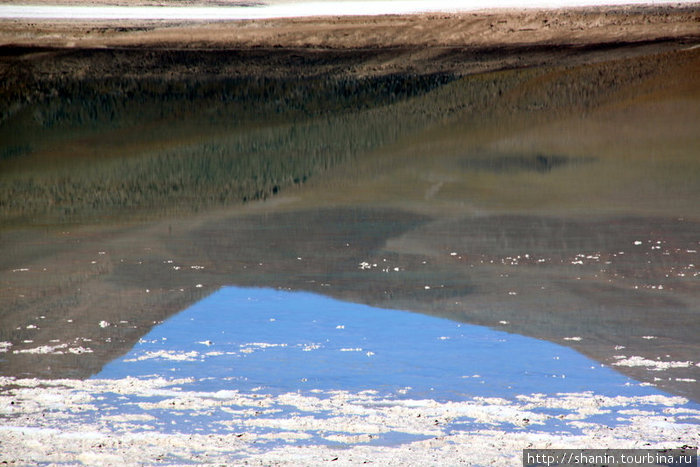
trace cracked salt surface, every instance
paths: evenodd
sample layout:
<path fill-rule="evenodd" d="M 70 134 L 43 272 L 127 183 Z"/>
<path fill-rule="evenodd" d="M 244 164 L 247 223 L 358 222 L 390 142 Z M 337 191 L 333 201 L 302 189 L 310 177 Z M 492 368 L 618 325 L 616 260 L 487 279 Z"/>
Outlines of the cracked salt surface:
<path fill-rule="evenodd" d="M 152 329 L 128 354 L 109 364 L 94 379 L 53 381 L 0 379 L 0 441 L 8 459 L 38 462 L 75 462 L 101 458 L 111 462 L 229 462 L 315 464 L 338 457 L 340 466 L 371 461 L 389 465 L 433 463 L 436 454 L 448 464 L 467 461 L 479 464 L 514 465 L 525 447 L 674 447 L 699 444 L 700 405 L 643 386 L 564 347 L 526 337 L 408 312 L 378 309 L 311 294 L 228 287 L 221 290 Z"/>

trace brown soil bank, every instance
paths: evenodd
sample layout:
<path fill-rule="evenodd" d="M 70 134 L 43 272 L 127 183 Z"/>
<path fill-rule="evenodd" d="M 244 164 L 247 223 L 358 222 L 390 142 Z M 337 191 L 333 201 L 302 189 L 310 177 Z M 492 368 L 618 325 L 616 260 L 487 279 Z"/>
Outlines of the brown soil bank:
<path fill-rule="evenodd" d="M 121 46 L 209 48 L 253 48 L 350 49 L 425 48 L 423 58 L 439 57 L 440 48 L 461 47 L 481 49 L 543 45 L 560 46 L 640 42 L 671 38 L 696 37 L 700 3 L 672 6 L 635 6 L 526 11 L 488 10 L 472 13 L 366 17 L 331 17 L 245 21 L 188 23 L 168 21 L 96 21 L 2 20 L 0 43 L 27 46 L 51 46 L 88 47 Z M 404 66 L 398 62 L 382 66 Z"/>
<path fill-rule="evenodd" d="M 697 6 L 673 8 L 632 8 L 367 18 L 334 18 L 202 24 L 0 21 L 0 142 L 0 341 L 12 343 L 1 355 L 2 375 L 87 377 L 127 349 L 154 324 L 223 285 L 253 285 L 311 290 L 349 300 L 430 313 L 511 330 L 570 345 L 610 365 L 616 356 L 643 357 L 618 368 L 637 378 L 698 400 L 698 292 L 696 263 L 699 187 L 698 135 L 700 60 Z M 664 373 L 644 363 L 655 360 L 681 362 Z M 361 262 L 383 267 L 359 269 Z"/>

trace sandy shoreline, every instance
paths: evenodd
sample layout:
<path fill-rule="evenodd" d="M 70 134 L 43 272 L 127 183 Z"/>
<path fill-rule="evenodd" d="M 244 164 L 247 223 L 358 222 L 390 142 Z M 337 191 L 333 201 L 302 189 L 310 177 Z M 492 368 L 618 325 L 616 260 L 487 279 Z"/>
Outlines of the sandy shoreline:
<path fill-rule="evenodd" d="M 308 1 L 290 0 L 257 1 L 236 0 L 208 2 L 193 0 L 175 3 L 142 0 L 135 2 L 127 2 L 116 0 L 97 0 L 83 1 L 59 0 L 55 1 L 45 0 L 25 1 L 11 0 L 0 5 L 0 17 L 19 18 L 57 18 L 77 19 L 81 18 L 108 19 L 176 19 L 191 21 L 207 20 L 252 20 L 282 18 L 355 16 L 413 15 L 427 13 L 434 14 L 445 13 L 449 14 L 475 12 L 514 10 L 560 10 L 574 8 L 660 7 L 690 5 L 697 3 L 690 0 L 541 0 L 537 1 L 509 0 L 494 0 L 485 5 L 479 1 L 435 0 L 428 2 L 417 0 L 324 0 Z"/>
<path fill-rule="evenodd" d="M 700 14 L 700 3 L 666 6 L 632 6 L 547 10 L 493 10 L 474 13 L 402 15 L 398 16 L 301 18 L 189 22 L 185 21 L 0 19 L 0 46 L 4 47 L 8 58 L 24 53 L 21 48 L 58 48 L 52 54 L 62 55 L 61 49 L 68 51 L 103 49 L 153 50 L 156 54 L 171 51 L 206 54 L 217 50 L 260 56 L 254 68 L 202 70 L 206 76 L 259 73 L 285 75 L 290 64 L 284 62 L 297 56 L 306 57 L 293 64 L 305 62 L 314 66 L 294 66 L 294 75 L 346 74 L 352 78 L 400 73 L 420 74 L 441 73 L 459 76 L 502 69 L 583 64 L 695 47 L 700 41 L 697 25 Z M 74 74 L 82 76 L 81 60 L 76 61 L 74 70 L 44 69 L 50 62 L 37 55 L 34 64 L 43 76 Z M 157 62 L 139 68 L 139 73 L 157 75 L 164 66 Z M 94 65 L 86 63 L 92 73 L 114 74 L 115 70 Z M 190 74 L 180 67 L 171 78 L 196 74 L 196 66 Z M 129 73 L 138 60 L 136 56 L 127 62 L 124 72 Z"/>
<path fill-rule="evenodd" d="M 692 3 L 669 6 L 629 6 L 549 10 L 492 10 L 475 13 L 423 14 L 399 16 L 268 19 L 230 22 L 210 21 L 201 22 L 124 20 L 33 20 L 0 18 L 0 43 L 8 45 L 90 47 L 128 46 L 133 47 L 240 48 L 258 48 L 262 47 L 316 49 L 348 49 L 418 47 L 428 50 L 436 50 L 442 47 L 479 48 L 496 48 L 536 46 L 588 46 L 606 44 L 627 44 L 674 39 L 698 40 L 697 23 L 700 13 L 700 4 Z"/>

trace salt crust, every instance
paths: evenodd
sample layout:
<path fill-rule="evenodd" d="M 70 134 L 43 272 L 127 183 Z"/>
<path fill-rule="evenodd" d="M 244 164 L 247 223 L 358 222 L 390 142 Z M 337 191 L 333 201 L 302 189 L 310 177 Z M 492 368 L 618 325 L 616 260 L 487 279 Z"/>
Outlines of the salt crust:
<path fill-rule="evenodd" d="M 184 379 L 54 380 L 0 378 L 0 443 L 3 447 L 3 459 L 11 463 L 77 463 L 109 465 L 208 463 L 227 463 L 313 465 L 333 460 L 335 465 L 350 465 L 370 461 L 384 465 L 419 465 L 468 463 L 478 465 L 519 465 L 522 448 L 658 448 L 700 444 L 697 409 L 683 407 L 687 399 L 660 395 L 632 397 L 609 397 L 588 393 L 520 395 L 513 400 L 479 397 L 459 402 L 387 398 L 375 392 L 314 391 L 309 394 L 287 393 L 276 396 L 227 390 L 205 392 L 184 390 L 194 380 Z M 222 431 L 207 433 L 165 432 L 156 422 L 162 410 L 187 414 L 208 414 L 215 410 L 227 416 L 212 423 Z M 596 422 L 591 417 L 616 409 L 621 422 L 613 428 Z M 381 442 L 383 434 L 398 434 L 418 440 L 391 445 Z M 119 413 L 119 404 L 107 410 L 102 403 L 115 396 L 124 400 L 129 413 Z M 559 431 L 545 430 L 545 424 L 555 419 L 569 428 Z M 471 428 L 458 428 L 450 423 L 455 422 Z"/>
<path fill-rule="evenodd" d="M 692 366 L 694 362 L 688 361 L 661 361 L 651 360 L 638 356 L 634 356 L 627 358 L 623 356 L 615 356 L 619 360 L 613 363 L 614 366 L 641 367 L 646 367 L 651 370 L 658 371 L 666 370 L 672 368 L 686 368 Z"/>

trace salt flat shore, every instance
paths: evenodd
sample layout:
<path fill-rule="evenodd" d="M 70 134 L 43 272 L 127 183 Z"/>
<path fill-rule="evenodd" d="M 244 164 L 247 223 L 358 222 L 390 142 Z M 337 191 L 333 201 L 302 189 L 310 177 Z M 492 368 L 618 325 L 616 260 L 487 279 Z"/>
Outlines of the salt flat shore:
<path fill-rule="evenodd" d="M 225 50 L 259 55 L 269 52 L 268 61 L 261 56 L 255 68 L 236 70 L 237 74 L 269 73 L 280 75 L 291 72 L 295 75 L 344 74 L 354 77 L 383 75 L 391 73 L 447 73 L 462 75 L 509 68 L 589 63 L 663 51 L 691 48 L 700 41 L 697 25 L 700 14 L 700 3 L 675 3 L 671 5 L 631 5 L 552 9 L 500 9 L 471 12 L 367 16 L 328 16 L 229 21 L 221 20 L 198 21 L 157 19 L 20 18 L 0 16 L 0 42 L 9 58 L 19 52 L 12 52 L 13 48 L 55 48 L 69 50 L 119 49 L 165 51 L 187 51 L 191 53 Z M 42 73 L 83 76 L 87 65 L 91 74 L 109 74 L 115 71 L 81 54 L 85 59 L 71 60 L 73 69 L 51 70 L 45 55 L 37 56 L 32 66 Z M 146 63 L 136 56 L 119 65 L 127 75 L 132 67 L 138 67 L 143 74 L 156 76 L 162 66 L 154 62 Z M 311 57 L 305 66 L 292 69 L 278 57 L 291 55 Z M 187 75 L 187 70 L 169 70 L 169 79 Z M 205 72 L 193 66 L 188 73 Z M 231 70 L 222 68 L 218 74 L 230 74 Z"/>
<path fill-rule="evenodd" d="M 104 19 L 90 17 L 86 3 L 71 3 L 56 17 L 47 12 L 45 17 L 27 18 L 12 10 L 13 4 L 5 4 L 0 12 L 0 43 L 7 45 L 93 47 L 125 46 L 156 47 L 160 46 L 196 48 L 209 47 L 286 47 L 312 49 L 336 48 L 347 49 L 416 47 L 431 49 L 446 47 L 460 47 L 468 49 L 537 46 L 563 47 L 623 43 L 638 43 L 661 40 L 696 38 L 700 3 L 687 3 L 627 5 L 546 9 L 497 9 L 473 11 L 428 12 L 405 15 L 388 14 L 372 16 L 352 16 L 340 9 L 336 16 L 265 18 L 253 20 L 226 21 L 225 13 L 216 19 L 203 17 L 195 22 L 198 9 L 193 10 L 193 16 L 168 19 L 165 15 L 141 18 L 136 14 L 130 19 L 107 15 Z"/>
<path fill-rule="evenodd" d="M 223 463 L 247 465 L 352 465 L 367 463 L 383 465 L 520 465 L 523 448 L 547 449 L 665 449 L 700 445 L 697 425 L 698 409 L 679 407 L 684 398 L 663 396 L 609 397 L 591 393 L 560 394 L 555 396 L 523 395 L 514 400 L 481 398 L 460 402 L 387 398 L 372 390 L 355 393 L 344 391 L 289 393 L 273 396 L 263 392 L 245 393 L 234 390 L 207 392 L 187 390 L 188 380 L 142 379 L 100 380 L 15 380 L 3 378 L 0 382 L 6 389 L 0 395 L 0 416 L 7 417 L 0 428 L 1 459 L 10 465 L 79 463 L 94 465 L 169 465 Z M 614 408 L 619 410 L 619 426 L 611 427 L 594 421 Z M 218 415 L 208 428 L 188 429 L 188 420 Z M 293 411 L 293 415 L 280 415 L 281 409 Z M 556 421 L 555 429 L 544 425 Z"/>

